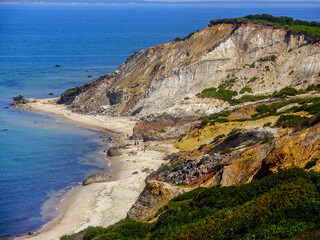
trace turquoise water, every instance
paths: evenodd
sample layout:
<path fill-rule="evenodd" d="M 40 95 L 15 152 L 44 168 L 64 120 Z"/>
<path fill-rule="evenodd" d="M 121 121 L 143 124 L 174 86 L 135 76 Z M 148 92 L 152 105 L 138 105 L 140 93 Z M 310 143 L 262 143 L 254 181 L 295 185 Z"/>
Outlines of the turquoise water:
<path fill-rule="evenodd" d="M 320 21 L 320 5 L 272 4 L 263 6 L 251 4 L 247 5 L 158 6 L 102 6 L 90 5 L 86 6 L 58 5 L 0 5 L 0 179 L 0 237 L 25 234 L 29 231 L 36 231 L 55 215 L 55 199 L 62 197 L 70 186 L 78 185 L 84 177 L 94 172 L 105 170 L 107 167 L 98 151 L 102 147 L 98 132 L 78 127 L 45 115 L 40 115 L 6 107 L 10 104 L 12 96 L 20 94 L 35 98 L 48 97 L 48 93 L 52 92 L 57 96 L 66 89 L 96 78 L 101 75 L 115 70 L 132 53 L 141 49 L 170 41 L 178 36 L 182 37 L 205 26 L 212 19 L 242 16 L 257 13 L 269 13 L 277 16 L 284 15 L 311 21 Z M 62 67 L 56 68 L 56 63 Z M 93 78 L 86 78 L 89 74 Z"/>

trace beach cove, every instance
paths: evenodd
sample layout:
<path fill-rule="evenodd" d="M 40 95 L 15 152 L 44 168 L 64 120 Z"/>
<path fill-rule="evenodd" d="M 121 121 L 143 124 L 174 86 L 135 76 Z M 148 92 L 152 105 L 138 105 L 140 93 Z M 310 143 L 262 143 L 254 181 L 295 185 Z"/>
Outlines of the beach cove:
<path fill-rule="evenodd" d="M 61 215 L 47 224 L 37 233 L 31 236 L 23 237 L 19 239 L 31 239 L 40 240 L 57 239 L 66 234 L 70 234 L 78 232 L 90 226 L 99 226 L 106 227 L 126 217 L 127 213 L 145 186 L 145 180 L 148 173 L 144 169 L 156 170 L 164 162 L 164 157 L 169 154 L 177 151 L 170 142 L 148 142 L 147 144 L 141 143 L 138 146 L 134 145 L 134 140 L 124 140 L 128 134 L 131 135 L 135 122 L 134 120 L 126 117 L 115 117 L 95 115 L 84 115 L 72 112 L 64 105 L 59 105 L 55 104 L 56 99 L 41 99 L 34 103 L 29 103 L 23 106 L 24 109 L 35 112 L 50 113 L 65 120 L 82 126 L 111 131 L 119 136 L 122 144 L 127 145 L 127 147 L 121 149 L 121 155 L 112 157 L 112 162 L 116 165 L 116 169 L 111 178 L 106 182 L 95 183 L 85 186 L 81 186 L 63 203 Z"/>

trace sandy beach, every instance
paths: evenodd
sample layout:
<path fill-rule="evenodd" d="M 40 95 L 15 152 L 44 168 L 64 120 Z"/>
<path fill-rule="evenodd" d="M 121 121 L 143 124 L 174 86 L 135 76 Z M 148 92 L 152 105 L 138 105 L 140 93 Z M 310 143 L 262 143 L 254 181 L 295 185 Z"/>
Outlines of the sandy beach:
<path fill-rule="evenodd" d="M 81 186 L 67 199 L 63 205 L 61 215 L 45 226 L 40 232 L 21 239 L 46 240 L 59 239 L 61 236 L 78 232 L 90 226 L 101 226 L 106 227 L 126 217 L 127 212 L 135 201 L 144 187 L 147 173 L 141 171 L 146 168 L 156 170 L 163 163 L 166 155 L 177 151 L 171 143 L 161 142 L 152 142 L 144 143 L 140 142 L 139 146 L 134 145 L 134 140 L 124 140 L 128 133 L 130 136 L 135 123 L 134 119 L 123 117 L 115 117 L 96 115 L 85 115 L 74 113 L 67 109 L 66 105 L 59 105 L 55 104 L 56 99 L 41 99 L 34 103 L 25 104 L 23 108 L 30 111 L 49 113 L 78 125 L 111 131 L 119 135 L 123 144 L 128 145 L 127 147 L 121 150 L 121 155 L 112 157 L 112 161 L 116 164 L 116 169 L 109 181 L 100 183 L 95 183 L 85 186 Z"/>

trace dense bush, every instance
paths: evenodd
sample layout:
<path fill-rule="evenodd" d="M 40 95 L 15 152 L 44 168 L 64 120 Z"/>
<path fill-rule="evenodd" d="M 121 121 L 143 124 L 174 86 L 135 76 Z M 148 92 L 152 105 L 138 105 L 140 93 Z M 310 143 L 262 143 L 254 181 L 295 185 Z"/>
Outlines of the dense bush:
<path fill-rule="evenodd" d="M 199 94 L 197 95 L 200 97 L 213 97 L 227 101 L 231 101 L 233 97 L 238 95 L 239 94 L 235 91 L 229 90 L 228 91 L 224 85 L 220 85 L 217 90 L 215 87 L 205 89 Z"/>
<path fill-rule="evenodd" d="M 320 37 L 320 23 L 313 21 L 311 22 L 299 20 L 297 19 L 295 20 L 289 17 L 284 16 L 276 17 L 266 14 L 258 14 L 254 15 L 248 15 L 244 18 L 240 18 L 240 20 L 267 23 L 278 26 L 284 26 L 290 29 L 298 31 L 307 32 L 314 35 L 315 36 Z"/>
<path fill-rule="evenodd" d="M 242 88 L 239 93 L 242 94 L 246 92 L 252 93 L 252 89 L 250 87 L 246 86 Z"/>
<path fill-rule="evenodd" d="M 272 97 L 277 98 L 284 98 L 288 96 L 294 96 L 299 94 L 300 93 L 297 89 L 290 87 L 286 87 L 282 89 L 278 92 L 274 92 L 272 96 Z"/>
<path fill-rule="evenodd" d="M 275 125 L 275 126 L 280 127 L 293 127 L 293 126 L 304 122 L 308 119 L 307 117 L 303 117 L 296 115 L 281 115 L 279 119 L 277 121 Z"/>
<path fill-rule="evenodd" d="M 309 169 L 317 164 L 318 159 L 314 158 L 316 159 L 313 159 L 310 161 L 305 165 L 305 169 Z"/>
<path fill-rule="evenodd" d="M 89 235 L 96 240 L 111 239 L 227 239 L 317 239 L 320 235 L 320 173 L 306 172 L 301 169 L 294 168 L 289 170 L 282 171 L 275 175 L 271 175 L 259 180 L 255 180 L 248 184 L 243 184 L 238 186 L 224 187 L 217 186 L 209 188 L 198 188 L 190 192 L 181 195 L 173 199 L 161 210 L 159 218 L 154 223 L 142 223 L 127 219 L 119 222 L 101 231 L 95 237 Z M 87 230 L 80 233 L 76 236 L 84 235 Z"/>

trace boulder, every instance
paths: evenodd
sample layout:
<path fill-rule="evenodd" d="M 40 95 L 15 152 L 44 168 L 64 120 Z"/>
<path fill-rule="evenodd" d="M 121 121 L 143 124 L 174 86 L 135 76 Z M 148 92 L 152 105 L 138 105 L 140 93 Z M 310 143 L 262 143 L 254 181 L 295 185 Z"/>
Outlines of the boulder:
<path fill-rule="evenodd" d="M 14 103 L 17 104 L 25 104 L 29 102 L 24 96 L 25 95 L 18 95 L 20 96 L 13 97 Z"/>
<path fill-rule="evenodd" d="M 107 156 L 111 156 L 109 157 L 115 156 L 119 156 L 120 154 L 119 148 L 117 147 L 110 147 L 107 153 Z"/>
<path fill-rule="evenodd" d="M 88 185 L 92 183 L 101 182 L 105 182 L 107 178 L 106 177 L 105 173 L 101 172 L 91 175 L 84 180 L 82 184 L 83 186 Z"/>

